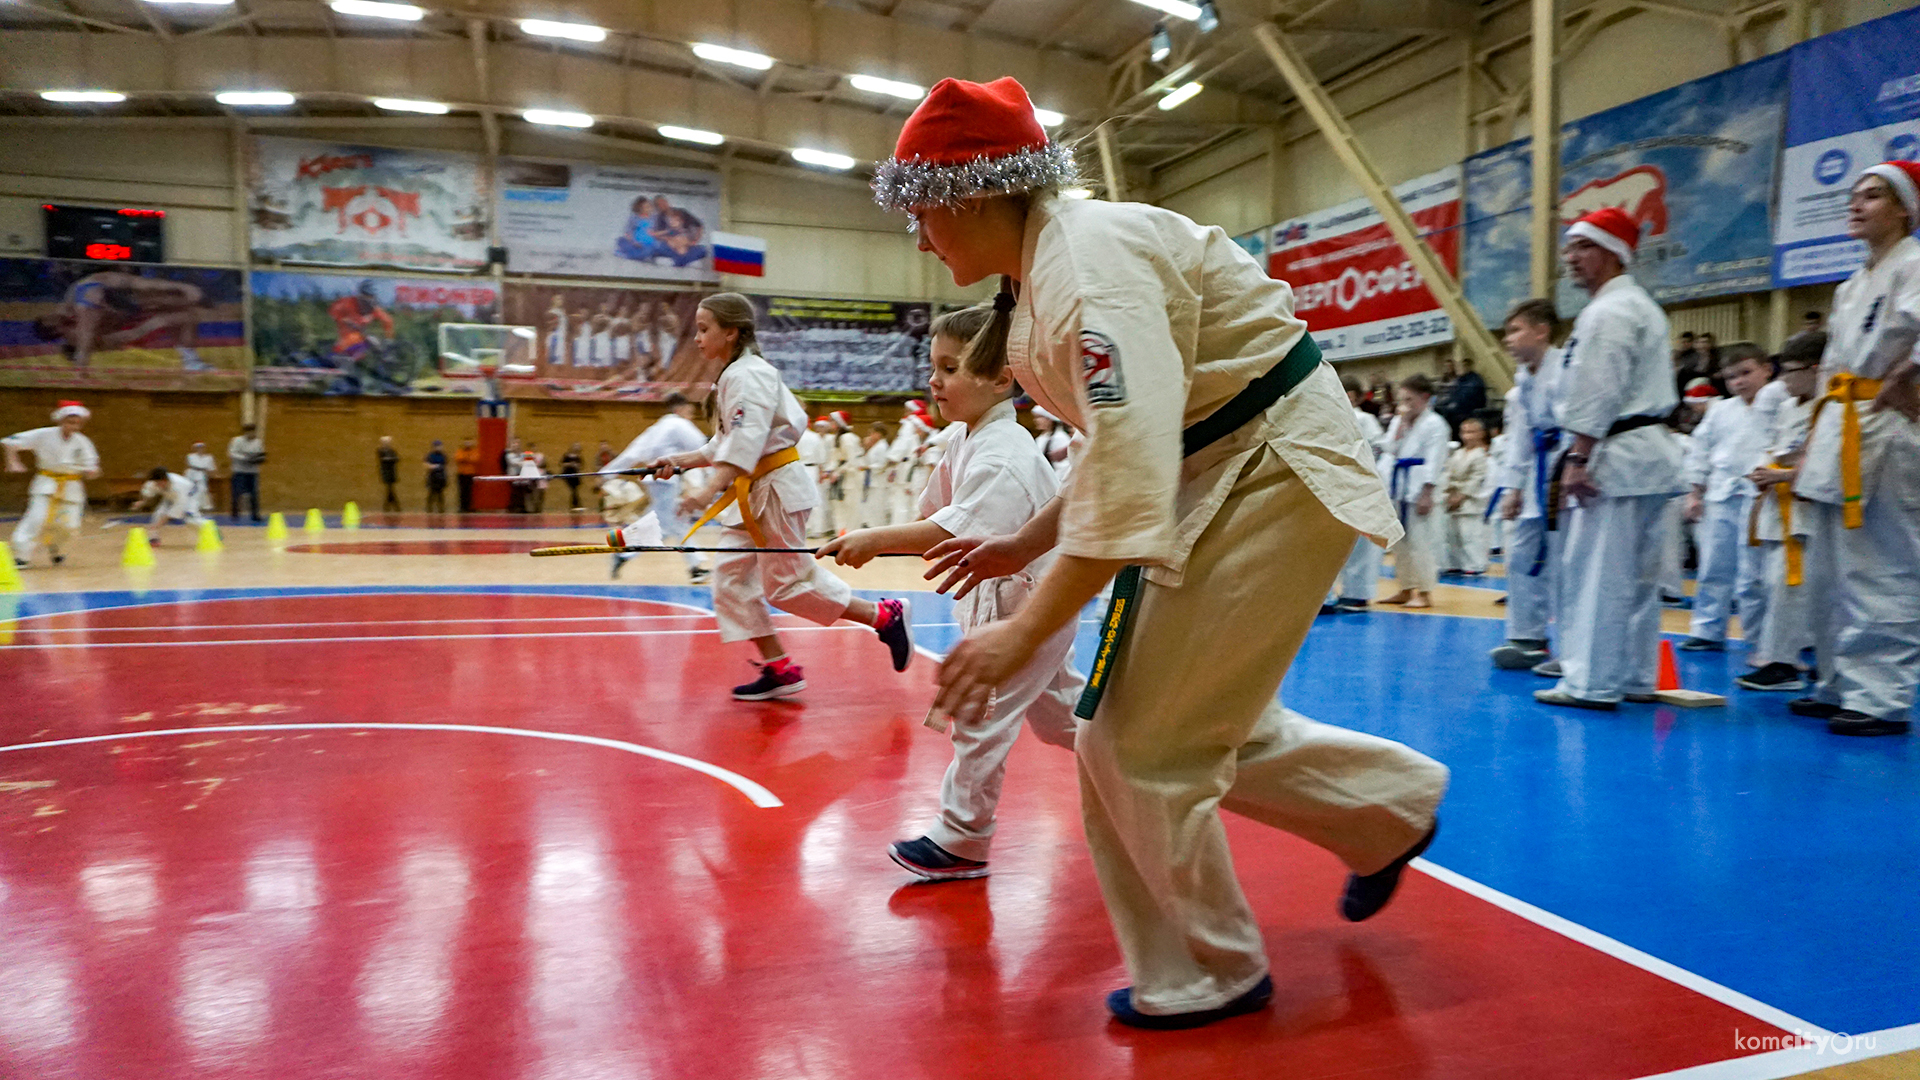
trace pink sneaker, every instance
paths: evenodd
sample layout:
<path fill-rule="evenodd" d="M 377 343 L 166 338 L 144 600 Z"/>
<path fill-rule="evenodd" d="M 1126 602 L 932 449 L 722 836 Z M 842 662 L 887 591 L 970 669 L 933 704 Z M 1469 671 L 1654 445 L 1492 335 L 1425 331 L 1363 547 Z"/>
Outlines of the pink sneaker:
<path fill-rule="evenodd" d="M 762 701 L 796 694 L 806 688 L 803 670 L 800 666 L 789 661 L 777 672 L 772 664 L 758 664 L 760 675 L 754 682 L 734 687 L 731 693 L 734 699 L 744 701 Z"/>

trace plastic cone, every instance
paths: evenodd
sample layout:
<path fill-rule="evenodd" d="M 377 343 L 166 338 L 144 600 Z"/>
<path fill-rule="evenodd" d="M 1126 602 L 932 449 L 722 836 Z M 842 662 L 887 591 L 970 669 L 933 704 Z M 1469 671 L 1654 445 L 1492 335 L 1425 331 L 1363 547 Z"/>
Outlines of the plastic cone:
<path fill-rule="evenodd" d="M 308 533 L 316 533 L 324 531 L 325 523 L 320 511 L 316 508 L 310 508 L 306 513 L 304 528 Z"/>
<path fill-rule="evenodd" d="M 1658 676 L 1656 690 L 1661 691 L 1680 690 L 1682 686 L 1678 673 L 1676 655 L 1671 640 L 1663 637 L 1660 643 L 1660 654 Z"/>
<path fill-rule="evenodd" d="M 349 501 L 344 505 L 341 524 L 343 528 L 351 530 L 359 528 L 361 520 L 360 511 L 356 502 Z"/>
<path fill-rule="evenodd" d="M 223 544 L 216 524 L 211 520 L 203 519 L 200 524 L 198 537 L 196 543 L 196 550 L 202 552 L 217 552 L 223 550 Z"/>
<path fill-rule="evenodd" d="M 289 532 L 285 517 L 282 512 L 272 512 L 269 517 L 265 535 L 269 541 L 283 541 L 288 539 Z"/>
<path fill-rule="evenodd" d="M 123 551 L 123 567 L 152 567 L 155 563 L 150 540 L 144 527 L 134 527 L 129 532 Z"/>
<path fill-rule="evenodd" d="M 14 564 L 14 559 L 10 548 L 0 547 L 0 593 L 12 593 L 24 591 L 24 585 L 17 569 Z"/>

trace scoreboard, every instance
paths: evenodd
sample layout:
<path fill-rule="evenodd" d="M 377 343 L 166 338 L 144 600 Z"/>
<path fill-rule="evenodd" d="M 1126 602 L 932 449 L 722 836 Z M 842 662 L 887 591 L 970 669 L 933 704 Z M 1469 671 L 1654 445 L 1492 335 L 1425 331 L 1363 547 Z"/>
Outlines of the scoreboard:
<path fill-rule="evenodd" d="M 163 234 L 166 211 L 157 209 L 112 208 L 43 204 L 45 252 L 51 258 L 154 263 L 164 262 Z"/>

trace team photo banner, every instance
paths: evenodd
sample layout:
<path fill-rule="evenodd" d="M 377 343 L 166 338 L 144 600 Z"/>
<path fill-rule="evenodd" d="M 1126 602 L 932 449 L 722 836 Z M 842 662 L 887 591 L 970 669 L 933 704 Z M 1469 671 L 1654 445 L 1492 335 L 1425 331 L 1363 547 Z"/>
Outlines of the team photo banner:
<path fill-rule="evenodd" d="M 490 185 L 480 158 L 469 154 L 356 146 L 274 137 L 251 139 L 248 192 L 251 248 L 254 260 L 344 266 L 375 266 L 452 271 L 478 270 L 486 265 Z"/>
<path fill-rule="evenodd" d="M 440 363 L 438 339 L 439 323 L 499 323 L 500 291 L 486 279 L 413 279 L 332 274 L 259 271 L 251 273 L 255 389 L 263 391 L 342 395 L 352 394 L 478 396 L 485 390 L 476 373 Z"/>
<path fill-rule="evenodd" d="M 1370 200 L 1362 198 L 1274 226 L 1266 232 L 1269 275 L 1289 283 L 1295 292 L 1295 314 L 1304 319 L 1323 355 L 1334 361 L 1395 353 L 1453 340 L 1453 326 Z M 1457 165 L 1399 185 L 1394 190 L 1421 233 L 1451 273 L 1458 274 L 1461 171 Z"/>
<path fill-rule="evenodd" d="M 752 295 L 757 318 L 757 335 L 764 356 L 781 371 L 785 384 L 797 391 L 917 394 L 928 384 L 928 333 L 931 321 L 931 305 L 924 303 L 853 300 Z"/>
<path fill-rule="evenodd" d="M 703 361 L 693 343 L 694 312 L 703 293 L 579 286 L 544 285 L 510 282 L 505 289 L 505 316 L 507 323 L 534 328 L 537 334 L 536 369 L 530 376 L 502 379 L 502 393 L 509 398 L 658 401 L 675 392 L 698 400 L 709 392 L 721 366 Z"/>
<path fill-rule="evenodd" d="M 499 236 L 508 253 L 508 270 L 518 273 L 711 282 L 717 278 L 714 262 L 715 230 L 720 220 L 721 176 L 715 171 L 502 158 L 500 163 Z"/>
<path fill-rule="evenodd" d="M 0 385 L 53 387 L 69 389 L 116 388 L 162 391 L 235 391 L 245 386 L 246 366 L 241 273 L 236 270 L 37 259 L 0 259 Z"/>
<path fill-rule="evenodd" d="M 1887 160 L 1920 158 L 1920 29 L 1920 8 L 1892 15 L 1798 45 L 1790 52 L 1791 86 L 1773 250 L 1774 283 L 1777 287 L 1841 280 L 1865 264 L 1865 244 L 1847 237 L 1846 220 L 1851 186 L 1865 167 Z"/>

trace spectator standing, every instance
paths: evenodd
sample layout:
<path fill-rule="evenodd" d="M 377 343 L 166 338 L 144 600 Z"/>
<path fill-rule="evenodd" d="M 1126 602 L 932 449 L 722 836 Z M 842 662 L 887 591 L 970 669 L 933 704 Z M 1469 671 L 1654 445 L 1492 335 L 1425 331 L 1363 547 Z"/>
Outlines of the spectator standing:
<path fill-rule="evenodd" d="M 579 512 L 583 509 L 579 499 L 579 490 L 582 482 L 579 474 L 585 471 L 585 463 L 581 444 L 576 442 L 571 445 L 561 460 L 559 471 L 565 475 L 565 481 L 569 490 L 569 513 Z"/>
<path fill-rule="evenodd" d="M 259 470 L 266 457 L 263 441 L 258 437 L 256 424 L 248 423 L 242 425 L 242 432 L 230 440 L 228 450 L 231 476 L 230 489 L 230 513 L 233 518 L 238 519 L 243 498 L 250 503 L 250 520 L 257 523 L 262 520 L 259 502 Z"/>
<path fill-rule="evenodd" d="M 448 459 L 441 440 L 432 440 L 429 452 L 424 458 L 426 491 L 426 513 L 446 513 L 445 493 L 448 483 Z"/>
<path fill-rule="evenodd" d="M 473 509 L 473 494 L 475 479 L 479 472 L 481 455 L 473 439 L 463 439 L 454 456 L 458 487 L 458 507 L 460 513 L 470 513 Z"/>
<path fill-rule="evenodd" d="M 381 481 L 385 487 L 385 499 L 383 503 L 383 512 L 397 512 L 402 509 L 396 493 L 397 475 L 399 455 L 393 444 L 391 437 L 382 435 L 376 453 Z"/>

